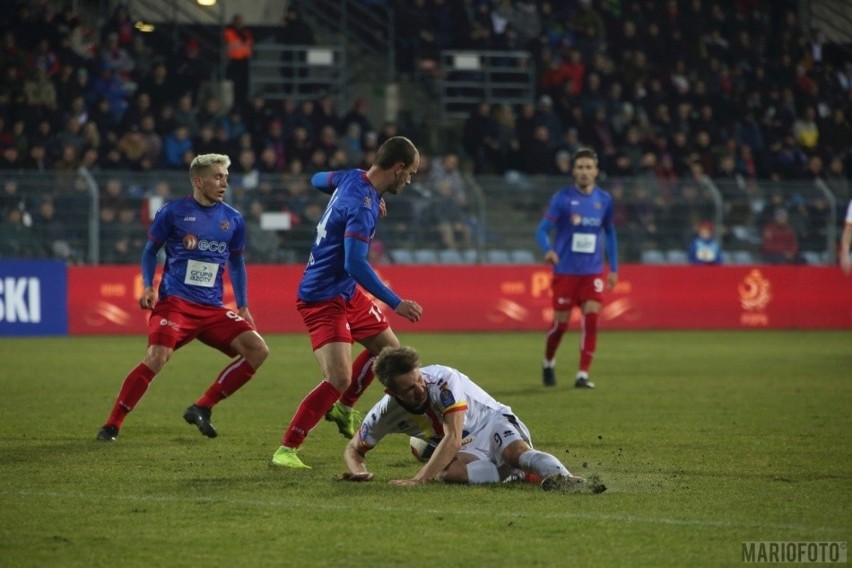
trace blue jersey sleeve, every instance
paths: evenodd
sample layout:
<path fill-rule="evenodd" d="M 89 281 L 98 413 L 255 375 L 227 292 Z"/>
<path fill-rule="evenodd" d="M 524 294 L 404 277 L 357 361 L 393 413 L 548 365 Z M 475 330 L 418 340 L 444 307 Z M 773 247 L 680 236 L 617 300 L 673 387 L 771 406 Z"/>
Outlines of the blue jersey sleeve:
<path fill-rule="evenodd" d="M 228 260 L 230 275 L 238 308 L 248 307 L 247 294 L 247 279 L 244 256 L 241 254 L 234 254 L 232 253 Z"/>
<path fill-rule="evenodd" d="M 606 225 L 604 229 L 605 235 L 605 243 L 607 259 L 608 260 L 611 272 L 618 273 L 618 265 L 617 252 L 618 250 L 616 233 L 614 225 Z"/>
<path fill-rule="evenodd" d="M 346 238 L 344 242 L 345 256 L 344 267 L 347 271 L 359 284 L 376 297 L 393 309 L 398 306 L 401 300 L 392 290 L 383 284 L 367 261 L 369 247 L 368 243 L 356 238 Z"/>
<path fill-rule="evenodd" d="M 552 249 L 551 245 L 550 234 L 554 227 L 554 223 L 548 218 L 543 218 L 538 226 L 535 234 L 538 245 L 543 254 L 545 254 Z"/>
<path fill-rule="evenodd" d="M 312 176 L 311 183 L 315 188 L 329 195 L 333 193 L 335 188 L 334 179 L 335 172 L 318 172 Z"/>
<path fill-rule="evenodd" d="M 152 287 L 156 269 L 157 259 L 157 253 L 159 248 L 153 241 L 149 239 L 146 244 L 142 252 L 141 261 L 143 284 L 144 287 Z"/>

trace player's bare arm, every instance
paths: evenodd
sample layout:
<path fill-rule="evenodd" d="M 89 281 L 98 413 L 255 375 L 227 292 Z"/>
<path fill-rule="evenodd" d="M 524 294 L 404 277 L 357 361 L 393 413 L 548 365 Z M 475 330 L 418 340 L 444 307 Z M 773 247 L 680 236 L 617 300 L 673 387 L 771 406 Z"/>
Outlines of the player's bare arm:
<path fill-rule="evenodd" d="M 465 411 L 457 411 L 444 415 L 443 425 L 445 434 L 429 460 L 413 478 L 405 480 L 392 480 L 389 484 L 397 486 L 407 486 L 423 484 L 428 482 L 437 477 L 450 463 L 457 455 L 461 448 L 463 427 L 465 415 Z"/>
<path fill-rule="evenodd" d="M 340 479 L 347 481 L 369 481 L 373 479 L 373 474 L 368 471 L 365 464 L 365 458 L 368 448 L 365 448 L 357 435 L 350 440 L 344 451 L 344 460 L 348 470 L 341 475 Z"/>

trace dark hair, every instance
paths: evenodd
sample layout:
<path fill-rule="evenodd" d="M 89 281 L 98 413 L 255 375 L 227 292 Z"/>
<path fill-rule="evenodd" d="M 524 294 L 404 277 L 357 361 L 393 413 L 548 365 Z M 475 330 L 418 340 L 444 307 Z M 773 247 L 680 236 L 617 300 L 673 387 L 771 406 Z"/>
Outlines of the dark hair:
<path fill-rule="evenodd" d="M 583 158 L 588 158 L 592 159 L 595 163 L 596 166 L 598 162 L 598 157 L 595 151 L 589 148 L 581 148 L 574 152 L 572 159 L 572 165 L 575 164 L 578 159 Z"/>
<path fill-rule="evenodd" d="M 395 379 L 400 376 L 410 372 L 419 366 L 419 354 L 415 349 L 405 346 L 384 348 L 376 358 L 373 365 L 373 369 L 376 376 L 385 387 L 393 389 Z"/>
<path fill-rule="evenodd" d="M 383 169 L 389 169 L 399 162 L 403 163 L 404 167 L 410 166 L 414 161 L 415 155 L 419 152 L 414 145 L 408 138 L 401 136 L 394 136 L 385 141 L 378 149 L 374 164 Z"/>

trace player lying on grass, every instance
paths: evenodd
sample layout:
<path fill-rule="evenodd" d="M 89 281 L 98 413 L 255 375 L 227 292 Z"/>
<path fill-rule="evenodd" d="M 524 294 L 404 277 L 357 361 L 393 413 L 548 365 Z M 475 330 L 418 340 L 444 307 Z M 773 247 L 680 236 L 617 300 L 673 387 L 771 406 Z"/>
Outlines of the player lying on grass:
<path fill-rule="evenodd" d="M 573 475 L 554 455 L 533 449 L 529 430 L 512 412 L 511 408 L 497 401 L 458 370 L 440 365 L 431 365 L 420 369 L 418 352 L 409 346 L 385 348 L 378 356 L 374 365 L 375 374 L 388 392 L 371 410 L 343 454 L 348 470 L 342 477 L 347 480 L 368 481 L 374 476 L 366 469 L 365 456 L 387 434 L 400 433 L 426 440 L 440 438 L 430 458 L 412 479 L 391 480 L 391 485 L 404 486 L 422 484 L 437 478 L 446 482 L 475 484 L 498 482 L 514 469 L 534 473 L 542 479 L 541 487 L 546 490 L 570 490 L 587 489 L 600 493 L 606 488 L 597 482 L 586 484 L 584 479 Z"/>

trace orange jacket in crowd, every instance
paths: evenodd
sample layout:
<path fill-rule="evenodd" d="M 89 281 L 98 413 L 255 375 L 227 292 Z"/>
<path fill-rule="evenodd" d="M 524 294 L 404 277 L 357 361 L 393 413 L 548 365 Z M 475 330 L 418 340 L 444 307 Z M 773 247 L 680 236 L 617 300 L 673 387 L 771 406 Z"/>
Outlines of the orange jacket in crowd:
<path fill-rule="evenodd" d="M 224 35 L 227 48 L 227 55 L 230 60 L 245 60 L 251 58 L 254 41 L 251 31 L 240 24 L 236 25 L 230 25 L 225 28 Z"/>

